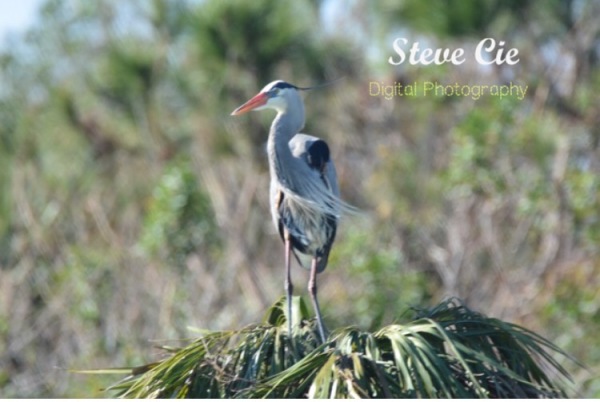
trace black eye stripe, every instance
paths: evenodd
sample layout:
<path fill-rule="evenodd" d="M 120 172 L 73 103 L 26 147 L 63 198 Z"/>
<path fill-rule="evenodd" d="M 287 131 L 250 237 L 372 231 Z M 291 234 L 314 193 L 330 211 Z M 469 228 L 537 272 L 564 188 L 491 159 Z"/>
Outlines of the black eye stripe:
<path fill-rule="evenodd" d="M 274 85 L 272 89 L 276 89 L 274 88 L 281 89 L 292 88 L 297 89 L 297 87 L 293 85 L 283 81 L 281 81 Z"/>

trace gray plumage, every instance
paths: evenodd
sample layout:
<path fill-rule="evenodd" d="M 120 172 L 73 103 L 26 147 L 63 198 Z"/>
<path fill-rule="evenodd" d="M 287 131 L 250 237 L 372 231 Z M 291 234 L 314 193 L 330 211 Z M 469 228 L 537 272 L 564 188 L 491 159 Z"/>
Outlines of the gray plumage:
<path fill-rule="evenodd" d="M 316 295 L 316 274 L 323 271 L 326 267 L 330 250 L 334 240 L 338 221 L 343 210 L 353 209 L 340 199 L 336 172 L 327 144 L 317 137 L 300 133 L 305 121 L 304 106 L 297 87 L 282 81 L 274 81 L 266 86 L 254 97 L 234 111 L 232 115 L 268 108 L 276 110 L 277 114 L 271 126 L 267 146 L 271 180 L 270 187 L 270 204 L 273 221 L 285 244 L 286 279 L 285 284 L 288 302 L 288 329 L 291 335 L 291 297 L 293 289 L 290 276 L 290 250 L 294 253 L 301 264 L 310 269 L 309 291 L 317 317 L 321 338 L 325 342 L 325 332 Z M 304 263 L 302 255 L 311 259 L 310 267 Z"/>

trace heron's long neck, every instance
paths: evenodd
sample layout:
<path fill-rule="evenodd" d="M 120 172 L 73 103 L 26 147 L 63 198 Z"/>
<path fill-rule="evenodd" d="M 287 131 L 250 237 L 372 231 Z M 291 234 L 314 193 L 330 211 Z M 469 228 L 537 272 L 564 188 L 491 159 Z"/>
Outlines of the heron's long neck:
<path fill-rule="evenodd" d="M 290 165 L 296 162 L 292 155 L 289 145 L 290 139 L 300 131 L 304 125 L 304 108 L 300 99 L 294 104 L 290 104 L 286 111 L 278 113 L 271 126 L 267 147 L 271 169 L 274 169 L 279 176 L 286 171 L 293 168 Z"/>

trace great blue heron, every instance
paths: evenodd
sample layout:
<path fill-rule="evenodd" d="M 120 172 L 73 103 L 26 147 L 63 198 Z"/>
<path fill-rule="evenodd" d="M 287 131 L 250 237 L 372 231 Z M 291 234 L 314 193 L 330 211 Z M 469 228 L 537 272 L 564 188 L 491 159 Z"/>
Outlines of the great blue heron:
<path fill-rule="evenodd" d="M 341 211 L 350 207 L 340 199 L 335 167 L 330 157 L 329 147 L 325 141 L 310 135 L 299 133 L 305 122 L 304 104 L 298 91 L 312 88 L 301 88 L 280 80 L 268 84 L 256 95 L 232 112 L 232 115 L 239 115 L 252 110 L 274 109 L 277 113 L 270 130 L 267 145 L 271 181 L 270 186 L 270 204 L 273 221 L 280 234 L 285 246 L 285 287 L 287 299 L 288 331 L 291 337 L 291 299 L 293 291 L 290 269 L 290 255 L 292 251 L 300 264 L 310 269 L 308 289 L 317 318 L 319 333 L 325 343 L 325 330 L 318 302 L 316 275 L 325 269 L 331 247 L 335 237 L 338 221 Z M 304 265 L 299 255 L 310 256 L 310 267 Z"/>

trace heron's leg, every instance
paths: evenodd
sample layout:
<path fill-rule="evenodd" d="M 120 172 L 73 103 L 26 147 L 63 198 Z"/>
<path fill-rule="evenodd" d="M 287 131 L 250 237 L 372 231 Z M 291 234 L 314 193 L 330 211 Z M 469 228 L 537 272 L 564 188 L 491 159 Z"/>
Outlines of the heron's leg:
<path fill-rule="evenodd" d="M 284 287 L 286 291 L 287 303 L 287 313 L 288 335 L 291 340 L 292 334 L 292 301 L 293 287 L 291 279 L 291 262 L 290 258 L 291 250 L 291 245 L 289 235 L 286 230 L 285 235 L 285 262 L 286 274 L 284 283 Z"/>
<path fill-rule="evenodd" d="M 322 318 L 317 297 L 317 285 L 316 281 L 317 271 L 317 259 L 316 257 L 312 259 L 310 278 L 308 284 L 308 289 L 313 305 L 317 317 L 318 327 L 322 342 L 326 341 L 325 333 L 325 329 Z"/>

